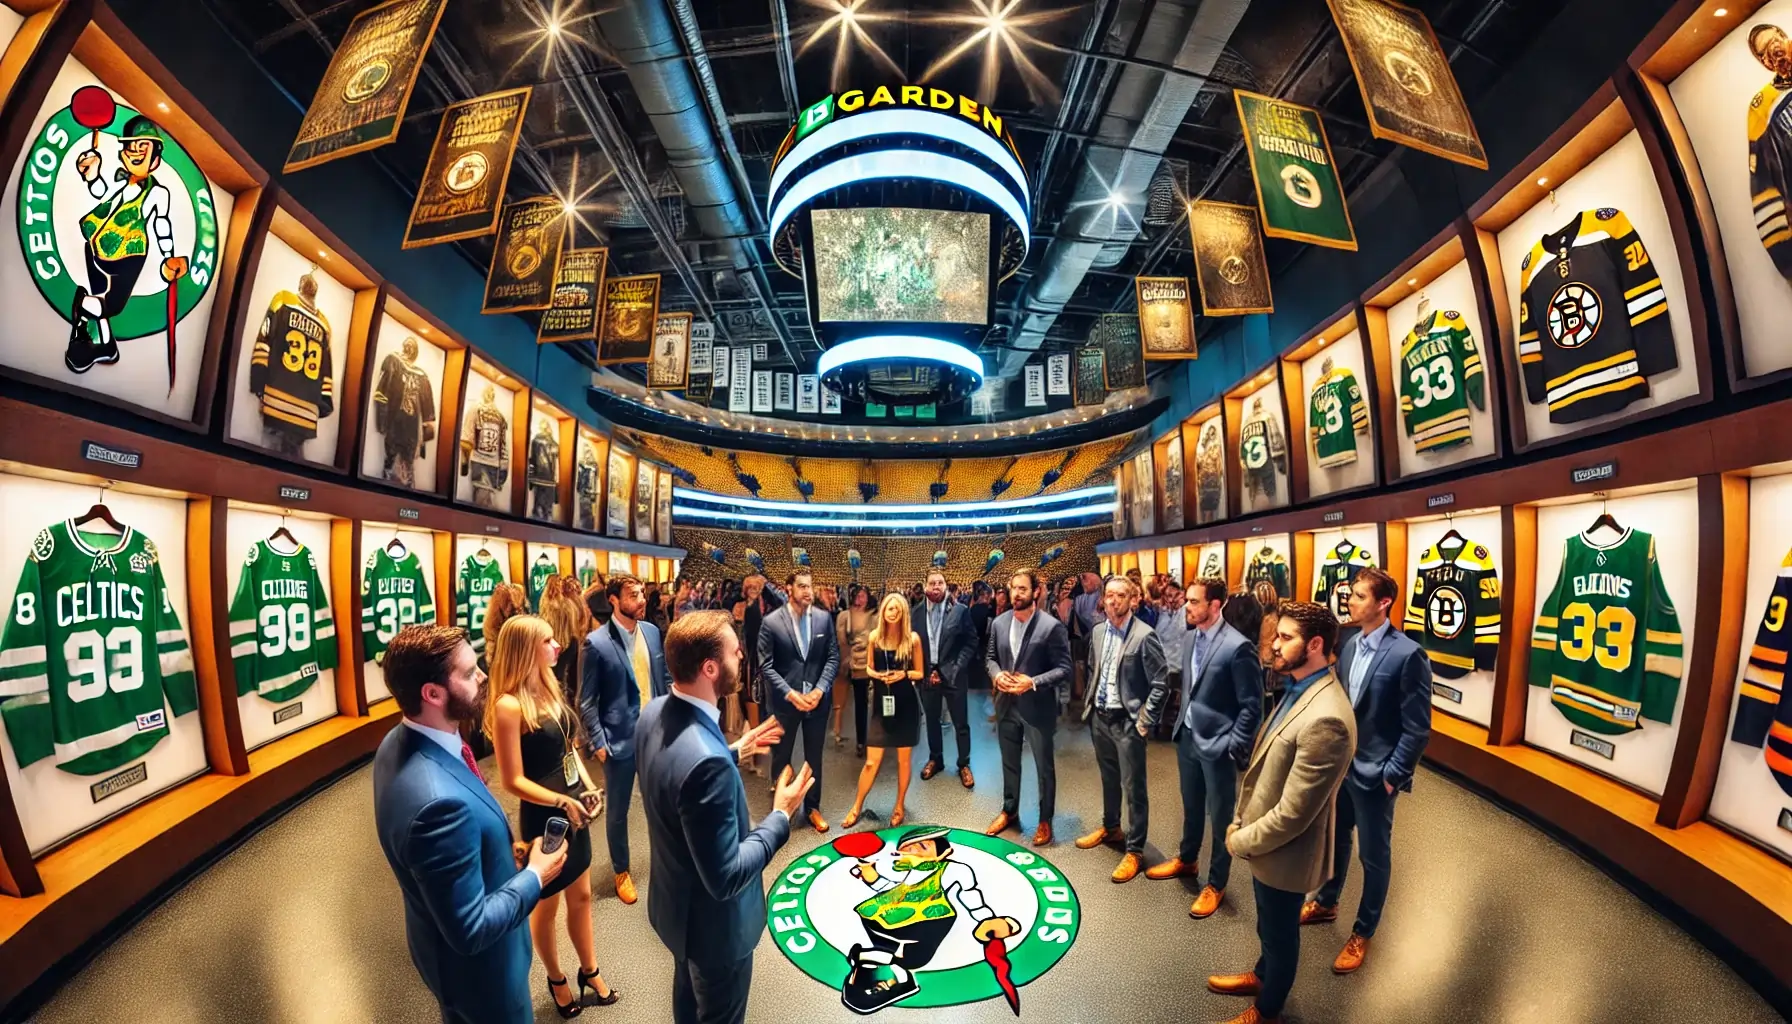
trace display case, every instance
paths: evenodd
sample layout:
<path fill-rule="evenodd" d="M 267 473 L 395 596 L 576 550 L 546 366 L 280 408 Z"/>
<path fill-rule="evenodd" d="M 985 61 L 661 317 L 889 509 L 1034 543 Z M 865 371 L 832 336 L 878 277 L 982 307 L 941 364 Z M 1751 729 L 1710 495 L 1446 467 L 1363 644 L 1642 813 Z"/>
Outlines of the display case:
<path fill-rule="evenodd" d="M 1157 521 L 1155 511 L 1155 487 L 1156 477 L 1152 451 L 1148 448 L 1133 456 L 1130 478 L 1131 493 L 1129 503 L 1131 536 L 1149 536 L 1157 533 Z"/>
<path fill-rule="evenodd" d="M 376 318 L 363 371 L 364 408 L 359 472 L 360 478 L 426 494 L 442 494 L 455 465 L 452 410 L 458 408 L 469 349 L 444 327 L 388 287 Z"/>
<path fill-rule="evenodd" d="M 577 428 L 577 447 L 572 475 L 573 527 L 578 530 L 593 533 L 602 531 L 605 469 L 608 458 L 609 442 L 604 436 L 581 424 Z"/>
<path fill-rule="evenodd" d="M 1483 508 L 1447 515 L 1421 516 L 1403 520 L 1409 564 L 1401 584 L 1406 613 L 1398 626 L 1425 649 L 1432 673 L 1432 707 L 1484 727 L 1490 726 L 1503 623 L 1501 605 L 1506 533 L 1499 508 Z"/>
<path fill-rule="evenodd" d="M 673 476 L 670 471 L 663 469 L 657 475 L 656 485 L 654 543 L 669 547 L 672 542 L 673 500 Z"/>
<path fill-rule="evenodd" d="M 362 669 L 366 702 L 371 705 L 391 696 L 382 670 L 385 647 L 405 626 L 449 621 L 452 595 L 441 590 L 437 563 L 446 561 L 452 539 L 449 534 L 404 527 L 398 523 L 366 522 L 361 524 L 361 563 L 357 579 L 360 589 L 360 629 L 364 661 Z"/>
<path fill-rule="evenodd" d="M 609 449 L 605 479 L 604 535 L 608 537 L 627 540 L 630 536 L 631 513 L 635 492 L 635 456 L 613 442 Z"/>
<path fill-rule="evenodd" d="M 552 577 L 571 574 L 572 564 L 572 549 L 549 543 L 530 542 L 525 544 L 523 554 L 525 566 L 523 577 L 531 609 L 539 614 L 543 594 Z"/>
<path fill-rule="evenodd" d="M 532 414 L 529 389 L 523 381 L 512 376 L 497 365 L 474 352 L 469 362 L 456 440 L 454 498 L 459 502 L 506 514 L 518 513 L 517 493 L 523 489 L 529 461 L 528 437 Z"/>
<path fill-rule="evenodd" d="M 603 552 L 593 548 L 578 547 L 574 549 L 573 559 L 574 563 L 574 574 L 583 589 L 598 583 L 608 564 Z"/>
<path fill-rule="evenodd" d="M 565 525 L 572 509 L 578 422 L 558 406 L 536 393 L 531 400 L 525 459 L 524 485 L 526 492 L 525 516 L 532 519 Z"/>
<path fill-rule="evenodd" d="M 655 519 L 654 514 L 654 502 L 658 494 L 657 481 L 658 467 L 643 460 L 638 460 L 635 474 L 632 524 L 634 539 L 641 542 L 652 543 L 654 536 Z"/>
<path fill-rule="evenodd" d="M 1151 449 L 1153 466 L 1157 474 L 1155 491 L 1161 504 L 1160 520 L 1162 531 L 1171 532 L 1185 528 L 1184 501 L 1185 488 L 1181 431 L 1180 426 L 1155 441 Z"/>
<path fill-rule="evenodd" d="M 1301 532 L 1295 535 L 1295 561 L 1299 566 L 1294 593 L 1297 598 L 1323 604 L 1332 610 L 1341 624 L 1350 621 L 1348 602 L 1351 583 L 1362 568 L 1373 567 L 1386 568 L 1388 564 L 1383 536 L 1383 525 L 1374 523 L 1360 523 Z"/>
<path fill-rule="evenodd" d="M 1224 413 L 1226 402 L 1216 402 L 1195 413 L 1181 427 L 1182 462 L 1189 470 L 1185 475 L 1185 509 L 1193 510 L 1186 525 L 1210 525 L 1228 517 L 1230 488 L 1227 479 L 1234 474 L 1238 465 L 1237 460 L 1228 457 L 1229 446 Z"/>
<path fill-rule="evenodd" d="M 1258 583 L 1270 583 L 1279 598 L 1289 599 L 1295 596 L 1297 579 L 1295 554 L 1291 534 L 1273 533 L 1232 541 L 1228 547 L 1228 580 L 1238 580 L 1234 587 L 1252 591 Z"/>
<path fill-rule="evenodd" d="M 521 575 L 522 549 L 514 550 L 510 541 L 486 535 L 462 535 L 454 537 L 453 583 L 454 605 L 452 624 L 468 631 L 476 651 L 483 655 L 486 648 L 484 630 L 487 610 L 499 585 L 517 582 Z"/>
<path fill-rule="evenodd" d="M 1375 391 L 1354 306 L 1342 312 L 1290 349 L 1282 358 L 1282 381 L 1287 392 L 1286 411 L 1290 439 L 1303 455 L 1292 459 L 1293 491 L 1305 500 L 1370 488 L 1380 480 L 1375 429 L 1379 417 L 1373 410 Z"/>
<path fill-rule="evenodd" d="M 1222 540 L 1202 544 L 1186 546 L 1183 550 L 1183 561 L 1189 577 L 1215 578 L 1227 581 L 1227 590 L 1234 590 L 1242 580 L 1242 575 L 1234 576 L 1229 568 L 1226 542 Z"/>
<path fill-rule="evenodd" d="M 1290 465 L 1297 450 L 1291 442 L 1283 388 L 1279 385 L 1278 364 L 1273 363 L 1226 394 L 1224 427 L 1227 431 L 1227 462 L 1236 462 L 1239 482 L 1237 512 L 1247 514 L 1283 507 L 1292 502 Z"/>

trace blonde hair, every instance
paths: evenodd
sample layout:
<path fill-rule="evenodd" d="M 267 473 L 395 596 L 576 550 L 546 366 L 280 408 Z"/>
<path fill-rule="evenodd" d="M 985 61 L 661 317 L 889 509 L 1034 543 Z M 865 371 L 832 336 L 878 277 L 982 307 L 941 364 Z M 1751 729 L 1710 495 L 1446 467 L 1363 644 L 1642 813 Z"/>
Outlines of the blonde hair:
<path fill-rule="evenodd" d="M 572 577 L 555 576 L 550 578 L 541 598 L 538 613 L 549 625 L 557 642 L 564 648 L 572 649 L 583 637 L 583 614 L 588 614 L 577 598 L 576 581 Z M 569 581 L 574 587 L 567 587 Z"/>
<path fill-rule="evenodd" d="M 898 659 L 905 661 L 911 657 L 911 646 L 914 636 L 911 625 L 910 605 L 900 593 L 891 592 L 880 602 L 871 639 L 871 644 L 885 650 L 894 650 Z M 894 602 L 900 609 L 900 616 L 894 628 L 899 631 L 900 640 L 893 649 L 886 641 L 892 625 L 884 618 L 884 610 Z"/>
<path fill-rule="evenodd" d="M 565 725 L 569 717 L 577 724 L 577 715 L 569 716 L 566 703 L 550 667 L 541 666 L 537 652 L 542 642 L 552 637 L 552 629 L 544 619 L 530 614 L 516 614 L 506 620 L 494 641 L 488 642 L 487 654 L 490 667 L 487 684 L 488 692 L 483 725 L 488 736 L 496 737 L 496 707 L 500 697 L 512 695 L 520 706 L 523 731 L 533 731 L 545 718 L 552 717 Z"/>
<path fill-rule="evenodd" d="M 520 584 L 498 583 L 488 602 L 486 615 L 482 630 L 489 652 L 500 633 L 501 628 L 508 619 L 518 614 L 528 614 L 529 610 L 526 591 Z"/>

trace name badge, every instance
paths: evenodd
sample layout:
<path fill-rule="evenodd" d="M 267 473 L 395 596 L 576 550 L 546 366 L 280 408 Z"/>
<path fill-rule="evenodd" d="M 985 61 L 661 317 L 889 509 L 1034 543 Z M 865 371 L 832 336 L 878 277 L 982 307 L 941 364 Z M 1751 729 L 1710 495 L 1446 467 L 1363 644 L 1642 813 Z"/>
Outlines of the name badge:
<path fill-rule="evenodd" d="M 893 717 L 896 713 L 896 701 L 894 693 L 883 695 L 882 702 L 882 717 Z"/>
<path fill-rule="evenodd" d="M 578 756 L 573 750 L 569 749 L 563 754 L 562 771 L 564 783 L 569 787 L 580 783 L 579 764 Z"/>

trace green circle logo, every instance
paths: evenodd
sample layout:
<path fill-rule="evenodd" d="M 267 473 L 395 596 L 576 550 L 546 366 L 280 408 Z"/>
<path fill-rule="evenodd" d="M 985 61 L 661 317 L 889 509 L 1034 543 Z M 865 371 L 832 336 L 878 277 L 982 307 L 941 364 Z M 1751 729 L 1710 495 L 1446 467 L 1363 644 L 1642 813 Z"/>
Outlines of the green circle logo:
<path fill-rule="evenodd" d="M 1072 947 L 1080 928 L 1080 903 L 1069 881 L 1046 859 L 1003 838 L 942 826 L 918 826 L 848 834 L 799 858 L 777 878 L 768 895 L 768 927 L 779 948 L 804 974 L 841 993 L 842 1004 L 857 1013 L 871 1014 L 890 1006 L 917 1009 L 945 1007 L 1001 998 L 1019 1015 L 1022 988 L 1054 967 Z"/>

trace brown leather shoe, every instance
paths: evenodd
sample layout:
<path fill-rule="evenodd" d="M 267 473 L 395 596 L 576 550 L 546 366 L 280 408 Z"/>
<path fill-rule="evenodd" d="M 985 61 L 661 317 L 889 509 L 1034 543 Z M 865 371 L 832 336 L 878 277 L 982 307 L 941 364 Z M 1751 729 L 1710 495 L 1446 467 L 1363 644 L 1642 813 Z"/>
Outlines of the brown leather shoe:
<path fill-rule="evenodd" d="M 971 770 L 967 765 L 959 769 L 958 774 L 963 787 L 968 790 L 974 788 L 975 779 Z"/>
<path fill-rule="evenodd" d="M 1242 996 L 1255 996 L 1261 991 L 1261 981 L 1253 971 L 1240 974 L 1210 976 L 1207 983 L 1210 990 L 1220 994 Z"/>
<path fill-rule="evenodd" d="M 1197 920 L 1207 918 L 1217 911 L 1223 899 L 1223 891 L 1209 885 L 1203 888 L 1191 906 L 1189 913 L 1191 917 Z"/>
<path fill-rule="evenodd" d="M 1225 1024 L 1281 1024 L 1282 1018 L 1272 1018 L 1263 1016 L 1254 1004 Z"/>
<path fill-rule="evenodd" d="M 1096 829 L 1076 839 L 1074 844 L 1076 848 L 1086 850 L 1095 848 L 1106 842 L 1112 842 L 1121 832 L 1117 829 L 1110 829 L 1104 826 Z"/>
<path fill-rule="evenodd" d="M 807 820 L 816 832 L 824 834 L 829 831 L 829 824 L 822 816 L 818 810 L 812 810 L 808 813 Z"/>
<path fill-rule="evenodd" d="M 1335 906 L 1327 907 L 1313 900 L 1309 900 L 1302 906 L 1299 923 L 1305 925 L 1335 921 L 1337 917 L 1337 910 Z"/>
<path fill-rule="evenodd" d="M 1051 844 L 1053 840 L 1053 833 L 1051 823 L 1042 821 L 1037 827 L 1032 838 L 1032 845 L 1036 847 L 1043 847 Z"/>
<path fill-rule="evenodd" d="M 924 781 L 929 780 L 942 770 L 942 766 L 939 762 L 930 760 L 924 766 L 920 773 L 920 779 Z"/>
<path fill-rule="evenodd" d="M 998 835 L 1010 829 L 1018 830 L 1018 822 L 1006 812 L 1000 812 L 984 831 L 985 835 Z"/>
<path fill-rule="evenodd" d="M 1362 966 L 1366 958 L 1369 939 L 1353 932 L 1332 965 L 1333 972 L 1340 975 L 1352 973 Z"/>
<path fill-rule="evenodd" d="M 626 905 L 632 905 L 637 902 L 638 896 L 636 888 L 628 872 L 618 872 L 615 877 L 616 890 L 619 900 Z"/>
<path fill-rule="evenodd" d="M 1185 863 L 1175 856 L 1168 860 L 1153 866 L 1144 872 L 1146 878 L 1154 880 L 1164 880 L 1180 877 L 1198 875 L 1198 865 L 1191 863 Z"/>
<path fill-rule="evenodd" d="M 1142 858 L 1138 853 L 1127 852 L 1111 875 L 1111 880 L 1115 883 L 1125 883 L 1136 877 L 1140 872 L 1142 865 Z"/>

